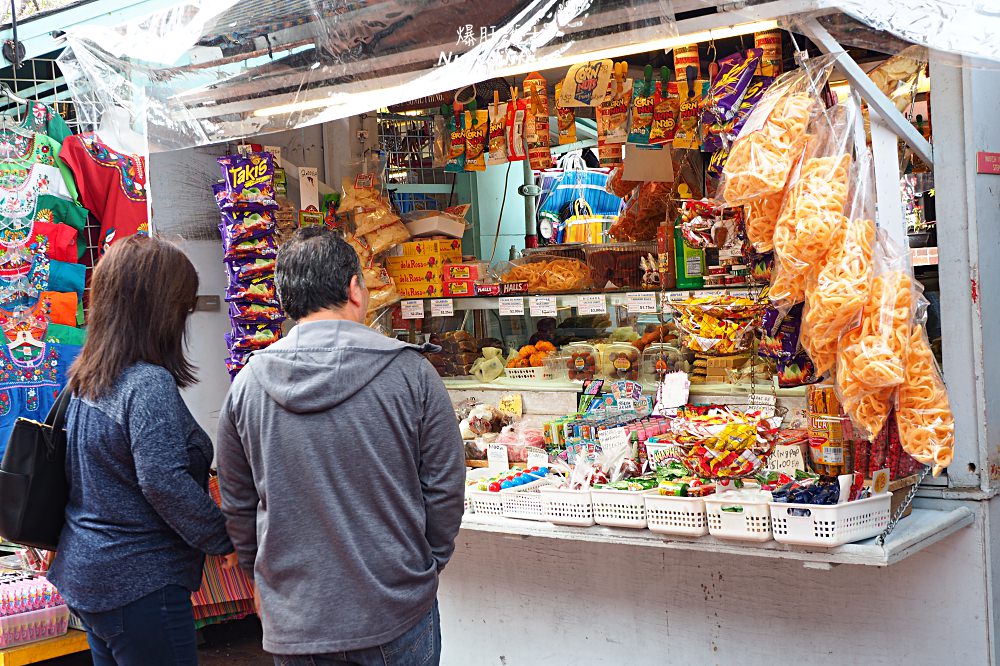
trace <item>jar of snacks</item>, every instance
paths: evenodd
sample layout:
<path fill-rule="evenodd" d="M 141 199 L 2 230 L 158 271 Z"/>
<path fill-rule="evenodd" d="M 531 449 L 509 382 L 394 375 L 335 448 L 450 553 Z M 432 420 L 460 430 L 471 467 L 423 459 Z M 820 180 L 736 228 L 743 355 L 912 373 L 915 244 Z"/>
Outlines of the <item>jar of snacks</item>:
<path fill-rule="evenodd" d="M 653 343 L 648 346 L 643 353 L 641 371 L 641 381 L 651 383 L 658 383 L 668 373 L 680 371 L 687 372 L 691 370 L 690 352 L 673 345 L 658 343 Z"/>
<path fill-rule="evenodd" d="M 604 373 L 606 378 L 611 381 L 628 380 L 638 381 L 640 372 L 640 364 L 641 354 L 635 346 L 625 343 L 613 343 L 605 349 L 605 356 Z"/>
<path fill-rule="evenodd" d="M 599 353 L 595 347 L 586 343 L 572 343 L 562 348 L 562 356 L 566 357 L 565 364 L 567 371 L 567 379 L 574 381 L 594 380 L 598 373 Z"/>

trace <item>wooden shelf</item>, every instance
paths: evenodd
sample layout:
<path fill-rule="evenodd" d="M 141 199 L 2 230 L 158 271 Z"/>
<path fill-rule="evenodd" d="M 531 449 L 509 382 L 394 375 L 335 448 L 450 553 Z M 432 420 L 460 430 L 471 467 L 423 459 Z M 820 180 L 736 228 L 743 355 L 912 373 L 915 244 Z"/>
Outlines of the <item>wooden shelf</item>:
<path fill-rule="evenodd" d="M 544 522 L 472 514 L 466 514 L 463 519 L 462 530 L 528 537 L 592 542 L 631 546 L 662 548 L 792 560 L 801 561 L 807 567 L 847 564 L 885 567 L 894 564 L 971 524 L 974 518 L 973 512 L 966 507 L 957 507 L 949 510 L 914 509 L 911 515 L 901 521 L 887 539 L 884 546 L 879 546 L 874 539 L 827 549 L 821 548 L 811 549 L 781 544 L 773 541 L 760 544 L 720 539 L 709 536 L 693 538 L 664 536 L 648 531 L 595 526 L 586 528 L 559 526 Z"/>
<path fill-rule="evenodd" d="M 71 629 L 65 636 L 35 642 L 17 646 L 6 650 L 0 650 L 0 666 L 25 666 L 68 655 L 88 651 L 89 647 L 85 632 Z"/>

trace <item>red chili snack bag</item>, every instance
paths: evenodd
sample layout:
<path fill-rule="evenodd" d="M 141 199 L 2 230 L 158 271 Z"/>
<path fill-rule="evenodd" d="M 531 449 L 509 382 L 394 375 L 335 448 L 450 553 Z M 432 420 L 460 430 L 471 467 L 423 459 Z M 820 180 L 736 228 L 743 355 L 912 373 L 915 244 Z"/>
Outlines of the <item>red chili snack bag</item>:
<path fill-rule="evenodd" d="M 650 130 L 649 144 L 664 144 L 673 141 L 676 132 L 679 109 L 679 99 L 676 94 L 670 94 L 670 85 L 658 81 L 655 88 L 653 118 Z"/>

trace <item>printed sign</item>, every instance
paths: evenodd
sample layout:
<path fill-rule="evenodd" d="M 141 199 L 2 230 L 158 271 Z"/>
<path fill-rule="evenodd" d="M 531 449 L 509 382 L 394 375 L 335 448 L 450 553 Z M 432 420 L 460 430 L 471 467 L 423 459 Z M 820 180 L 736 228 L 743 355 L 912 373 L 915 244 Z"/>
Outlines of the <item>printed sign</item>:
<path fill-rule="evenodd" d="M 977 173 L 982 174 L 987 174 L 1000 175 L 1000 153 L 980 151 L 977 154 Z"/>
<path fill-rule="evenodd" d="M 454 303 L 452 299 L 431 299 L 431 315 L 434 317 L 446 317 L 454 315 Z"/>
<path fill-rule="evenodd" d="M 553 317 L 557 316 L 557 307 L 556 298 L 552 296 L 536 296 L 534 297 L 529 297 L 529 313 L 531 317 Z"/>
<path fill-rule="evenodd" d="M 494 471 L 505 471 L 509 469 L 508 449 L 504 444 L 493 444 L 487 445 L 487 455 L 488 469 Z"/>
<path fill-rule="evenodd" d="M 535 467 L 546 467 L 549 462 L 548 455 L 545 450 L 535 447 L 528 446 L 527 449 L 527 466 L 529 469 Z"/>
<path fill-rule="evenodd" d="M 403 320 L 424 319 L 424 306 L 422 300 L 403 300 L 401 303 L 401 315 Z"/>
<path fill-rule="evenodd" d="M 627 294 L 627 309 L 630 314 L 645 313 L 655 313 L 657 305 L 657 292 L 631 292 Z"/>
<path fill-rule="evenodd" d="M 607 313 L 607 303 L 604 294 L 593 294 L 591 295 L 580 295 L 578 298 L 578 313 L 581 315 L 599 315 Z"/>
<path fill-rule="evenodd" d="M 768 460 L 768 469 L 784 473 L 793 477 L 796 470 L 805 470 L 805 462 L 800 445 L 794 444 L 783 445 L 779 444 L 775 448 Z"/>
<path fill-rule="evenodd" d="M 556 106 L 567 107 L 598 107 L 605 99 L 614 68 L 613 60 L 606 59 L 597 61 L 582 63 L 572 66 L 568 72 L 561 88 L 561 95 Z"/>
<path fill-rule="evenodd" d="M 499 300 L 499 312 L 501 316 L 517 316 L 524 315 L 525 311 L 524 306 L 524 297 L 501 297 Z"/>

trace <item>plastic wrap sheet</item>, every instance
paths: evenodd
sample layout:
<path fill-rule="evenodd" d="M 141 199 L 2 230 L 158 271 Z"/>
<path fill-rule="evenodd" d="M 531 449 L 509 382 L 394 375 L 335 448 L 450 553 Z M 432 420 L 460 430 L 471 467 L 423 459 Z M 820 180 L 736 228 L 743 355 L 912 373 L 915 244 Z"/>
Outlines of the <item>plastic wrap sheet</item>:
<path fill-rule="evenodd" d="M 146 18 L 114 27 L 82 26 L 70 29 L 60 65 L 86 122 L 96 124 L 105 108 L 123 106 L 137 118 L 145 118 L 152 150 L 169 150 L 276 131 L 333 120 L 432 95 L 496 77 L 508 77 L 537 68 L 585 60 L 595 51 L 677 35 L 670 0 L 478 0 L 188 0 Z"/>

